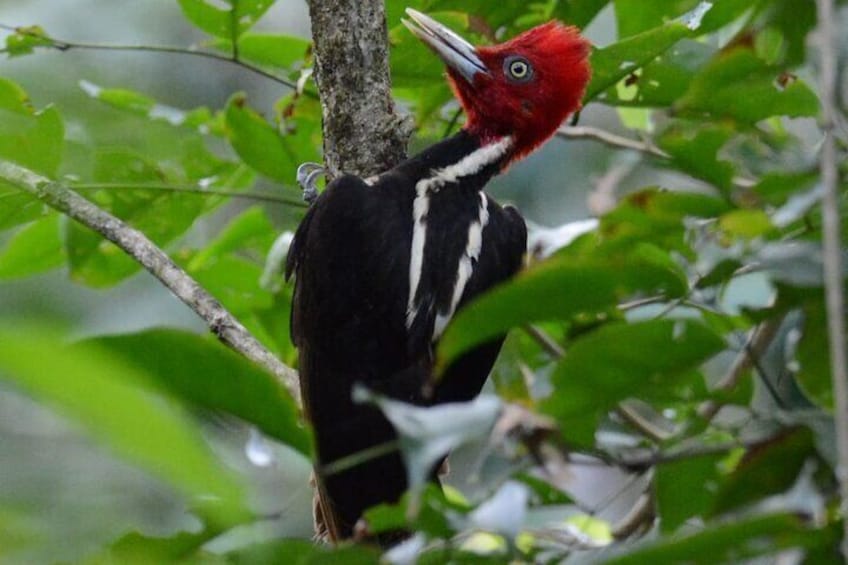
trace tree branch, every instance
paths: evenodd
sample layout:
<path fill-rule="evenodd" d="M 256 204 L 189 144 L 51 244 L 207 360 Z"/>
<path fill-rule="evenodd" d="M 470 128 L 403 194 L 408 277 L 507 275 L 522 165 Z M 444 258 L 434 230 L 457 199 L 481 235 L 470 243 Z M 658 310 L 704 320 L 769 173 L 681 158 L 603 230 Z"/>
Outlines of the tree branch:
<path fill-rule="evenodd" d="M 255 65 L 241 60 L 235 47 L 232 55 L 228 55 L 209 51 L 204 51 L 189 47 L 146 45 L 108 44 L 69 41 L 33 33 L 22 28 L 0 23 L 0 29 L 48 41 L 48 44 L 34 46 L 35 48 L 50 49 L 62 52 L 73 50 L 148 52 L 154 53 L 188 55 L 235 64 L 258 75 L 293 89 L 297 89 L 297 85 L 288 79 L 269 72 Z M 306 91 L 307 95 L 314 96 L 314 93 Z M 0 53 L 5 52 L 7 49 L 0 49 Z"/>
<path fill-rule="evenodd" d="M 260 343 L 213 297 L 179 267 L 160 249 L 142 233 L 92 203 L 67 187 L 10 162 L 0 160 L 0 179 L 35 197 L 113 242 L 136 260 L 204 320 L 216 336 L 225 344 L 270 372 L 284 385 L 295 400 L 299 403 L 299 389 L 297 372 L 282 363 Z"/>
<path fill-rule="evenodd" d="M 565 139 L 588 139 L 597 141 L 615 149 L 623 149 L 636 151 L 649 156 L 666 160 L 671 159 L 670 155 L 649 141 L 640 141 L 617 135 L 602 129 L 588 126 L 561 126 L 556 133 L 557 137 Z M 758 182 L 753 179 L 737 176 L 732 179 L 733 184 L 741 188 L 751 188 Z"/>
<path fill-rule="evenodd" d="M 651 143 L 626 138 L 598 128 L 587 126 L 561 126 L 555 135 L 565 139 L 589 139 L 598 141 L 610 147 L 618 149 L 629 149 L 664 159 L 671 158 L 669 155 Z"/>
<path fill-rule="evenodd" d="M 195 185 L 176 185 L 160 183 L 140 183 L 106 182 L 104 183 L 75 183 L 70 188 L 76 191 L 97 190 L 124 190 L 153 191 L 195 194 L 199 196 L 223 196 L 232 198 L 281 204 L 305 209 L 308 205 L 303 200 L 270 193 L 256 192 L 211 188 L 205 188 Z"/>
<path fill-rule="evenodd" d="M 315 78 L 319 90 L 323 113 L 324 155 L 329 177 L 333 178 L 344 172 L 366 177 L 386 171 L 404 159 L 406 144 L 410 133 L 403 120 L 395 113 L 392 99 L 388 59 L 388 48 L 384 4 L 383 0 L 341 0 L 333 2 L 311 0 L 309 4 L 315 52 Z"/>
<path fill-rule="evenodd" d="M 845 303 L 843 292 L 843 276 L 839 194 L 838 189 L 838 160 L 834 133 L 838 112 L 836 104 L 837 94 L 837 48 L 834 21 L 837 17 L 833 0 L 818 0 L 818 32 L 820 63 L 819 77 L 824 136 L 820 161 L 821 177 L 824 193 L 822 204 L 824 268 L 831 370 L 835 403 L 836 438 L 838 459 L 836 470 L 841 500 L 840 509 L 844 527 L 842 545 L 843 557 L 848 561 L 848 352 L 846 348 Z"/>

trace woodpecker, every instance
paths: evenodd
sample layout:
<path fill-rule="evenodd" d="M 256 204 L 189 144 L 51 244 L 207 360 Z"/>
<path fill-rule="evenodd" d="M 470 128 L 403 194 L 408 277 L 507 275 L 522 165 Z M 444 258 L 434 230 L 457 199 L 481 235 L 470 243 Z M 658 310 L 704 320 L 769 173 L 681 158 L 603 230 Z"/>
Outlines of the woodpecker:
<path fill-rule="evenodd" d="M 397 439 L 394 429 L 377 408 L 353 402 L 351 392 L 356 382 L 384 395 L 417 405 L 470 400 L 479 393 L 500 349 L 503 336 L 473 350 L 448 367 L 432 390 L 426 391 L 432 380 L 435 346 L 452 316 L 473 298 L 519 271 L 526 248 L 527 233 L 524 221 L 515 208 L 499 206 L 483 189 L 489 180 L 551 137 L 566 117 L 578 110 L 590 75 L 588 42 L 575 29 L 554 21 L 531 29 L 502 44 L 475 48 L 451 30 L 422 13 L 407 8 L 405 26 L 445 62 L 450 85 L 465 112 L 467 122 L 459 132 L 376 177 L 364 179 L 347 174 L 333 180 L 313 203 L 297 230 L 286 263 L 286 278 L 296 275 L 291 320 L 293 340 L 299 351 L 300 380 L 305 413 L 314 428 L 316 443 L 317 522 L 322 522 L 330 541 L 349 538 L 365 510 L 380 503 L 397 501 L 407 488 L 406 470 L 397 450 L 336 473 L 323 473 L 328 464 Z"/>

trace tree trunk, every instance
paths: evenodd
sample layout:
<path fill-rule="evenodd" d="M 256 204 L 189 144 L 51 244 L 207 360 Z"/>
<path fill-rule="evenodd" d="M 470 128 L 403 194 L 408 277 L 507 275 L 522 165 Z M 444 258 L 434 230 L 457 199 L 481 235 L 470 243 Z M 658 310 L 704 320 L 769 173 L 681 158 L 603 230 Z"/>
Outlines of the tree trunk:
<path fill-rule="evenodd" d="M 388 43 L 383 0 L 310 0 L 310 9 L 315 59 L 315 79 L 319 90 L 323 113 L 324 158 L 329 179 L 344 173 L 352 173 L 364 178 L 387 170 L 405 158 L 405 150 L 410 132 L 404 121 L 395 113 L 392 100 L 388 58 Z"/>

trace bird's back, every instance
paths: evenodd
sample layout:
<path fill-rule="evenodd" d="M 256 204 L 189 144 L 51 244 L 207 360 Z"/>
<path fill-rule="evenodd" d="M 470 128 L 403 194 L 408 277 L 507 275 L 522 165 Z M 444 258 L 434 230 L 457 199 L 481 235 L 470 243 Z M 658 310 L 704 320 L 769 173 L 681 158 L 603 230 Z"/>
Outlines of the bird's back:
<path fill-rule="evenodd" d="M 369 183 L 353 176 L 343 176 L 331 183 L 310 209 L 296 234 L 288 260 L 287 273 L 297 276 L 292 311 L 292 336 L 299 350 L 299 369 L 305 409 L 315 431 L 322 508 L 333 538 L 349 537 L 362 511 L 378 503 L 396 501 L 407 487 L 405 468 L 397 451 L 334 474 L 321 473 L 321 469 L 340 459 L 397 439 L 391 426 L 376 407 L 354 403 L 350 394 L 355 383 L 400 400 L 416 404 L 470 399 L 479 392 L 499 350 L 501 339 L 476 350 L 455 365 L 432 397 L 423 393 L 431 375 L 435 333 L 452 301 L 459 308 L 475 295 L 515 273 L 520 266 L 527 238 L 523 222 L 515 211 L 502 208 L 474 187 L 444 186 L 434 198 L 428 211 L 429 228 L 417 284 L 419 288 L 416 314 L 410 324 L 411 267 L 417 178 L 430 173 L 433 157 L 424 153 Z M 479 220 L 481 202 L 485 203 L 486 225 L 481 227 L 482 242 L 470 274 L 455 301 L 459 264 L 468 247 L 469 224 Z"/>

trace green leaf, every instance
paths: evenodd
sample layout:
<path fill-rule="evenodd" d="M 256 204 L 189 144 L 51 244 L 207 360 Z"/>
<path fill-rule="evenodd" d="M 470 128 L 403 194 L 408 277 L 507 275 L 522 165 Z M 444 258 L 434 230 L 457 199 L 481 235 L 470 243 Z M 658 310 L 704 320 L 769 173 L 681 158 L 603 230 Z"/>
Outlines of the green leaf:
<path fill-rule="evenodd" d="M 276 0 L 224 0 L 220 1 L 208 0 L 177 0 L 186 18 L 200 29 L 214 36 L 230 40 L 239 36 L 255 24 L 266 11 L 273 5 Z M 219 7 L 224 2 L 230 6 L 227 10 Z"/>
<path fill-rule="evenodd" d="M 627 252 L 639 243 L 651 243 L 665 250 L 674 250 L 691 258 L 693 252 L 686 238 L 687 230 L 685 223 L 685 218 L 713 218 L 728 210 L 729 206 L 726 202 L 714 197 L 697 193 L 646 188 L 625 197 L 617 207 L 601 218 L 600 230 L 604 237 L 606 246 L 620 248 L 622 252 Z"/>
<path fill-rule="evenodd" d="M 639 0 L 614 0 L 618 36 L 623 39 L 663 25 L 666 21 L 674 18 L 692 9 L 697 5 L 699 0 L 663 0 L 651 2 L 646 2 Z"/>
<path fill-rule="evenodd" d="M 64 127 L 62 119 L 57 109 L 52 106 L 38 112 L 32 107 L 26 94 L 19 86 L 8 80 L 0 78 L 0 159 L 7 159 L 48 177 L 55 178 L 61 160 L 64 141 Z"/>
<path fill-rule="evenodd" d="M 641 0 L 615 0 L 616 23 L 619 37 L 623 38 L 638 34 L 661 25 L 666 21 L 676 18 L 693 9 L 699 4 L 699 0 L 662 0 L 650 2 L 645 2 Z M 751 8 L 751 2 L 747 0 L 712 0 L 712 6 L 706 14 L 697 30 L 701 35 L 718 29 L 729 23 Z"/>
<path fill-rule="evenodd" d="M 732 180 L 734 173 L 733 165 L 729 161 L 719 160 L 718 155 L 721 148 L 726 144 L 733 134 L 733 130 L 725 125 L 709 125 L 693 130 L 678 123 L 663 133 L 659 140 L 659 146 L 671 156 L 671 165 L 696 178 L 702 179 L 720 189 L 724 194 L 728 194 L 732 187 Z"/>
<path fill-rule="evenodd" d="M 16 27 L 13 34 L 6 36 L 5 49 L 9 58 L 30 54 L 34 52 L 35 48 L 52 46 L 54 43 L 46 33 L 42 27 L 35 25 L 36 26 Z"/>
<path fill-rule="evenodd" d="M 379 550 L 364 544 L 352 545 L 341 545 L 334 547 L 315 543 L 308 540 L 299 540 L 291 539 L 248 545 L 227 554 L 227 562 L 236 565 L 253 565 L 266 563 L 270 564 L 303 565 L 376 565 L 381 562 Z"/>
<path fill-rule="evenodd" d="M 219 257 L 214 261 L 203 264 L 189 272 L 203 287 L 224 304 L 227 309 L 238 316 L 258 310 L 269 309 L 273 303 L 273 296 L 269 291 L 262 288 L 258 285 L 262 275 L 262 268 L 256 263 L 235 255 L 230 254 Z M 247 320 L 241 320 L 246 324 Z"/>
<path fill-rule="evenodd" d="M 764 175 L 753 189 L 757 196 L 769 204 L 776 205 L 781 205 L 787 202 L 794 194 L 803 192 L 814 186 L 818 178 L 817 174 L 809 171 L 803 172 L 775 172 Z"/>
<path fill-rule="evenodd" d="M 36 220 L 49 212 L 49 208 L 44 204 L 29 194 L 21 192 L 17 187 L 6 183 L 0 178 L 0 231 L 25 223 Z"/>
<path fill-rule="evenodd" d="M 208 528 L 196 533 L 180 532 L 172 537 L 164 538 L 147 536 L 137 532 L 128 533 L 119 539 L 104 551 L 102 555 L 98 556 L 91 562 L 98 563 L 176 563 L 194 555 L 200 547 L 216 535 L 216 530 Z"/>
<path fill-rule="evenodd" d="M 406 493 L 399 502 L 392 504 L 381 504 L 366 511 L 364 517 L 368 524 L 369 531 L 377 534 L 408 529 L 423 533 L 435 538 L 448 538 L 455 534 L 460 522 L 456 519 L 468 513 L 470 508 L 467 502 L 454 500 L 448 495 L 450 488 L 444 489 L 429 482 L 414 501 L 412 493 Z M 416 511 L 410 512 L 411 506 Z"/>
<path fill-rule="evenodd" d="M 443 103 L 450 99 L 450 92 L 446 85 L 444 63 L 429 51 L 425 45 L 419 40 L 403 25 L 398 25 L 390 31 L 390 39 L 392 46 L 390 53 L 390 62 L 393 88 L 419 88 L 430 87 L 437 84 L 445 86 L 440 91 L 444 96 Z M 428 15 L 470 40 L 474 39 L 466 32 L 470 27 L 470 16 L 465 13 L 455 11 L 427 13 Z"/>
<path fill-rule="evenodd" d="M 628 38 L 603 48 L 595 49 L 591 56 L 592 78 L 584 97 L 584 103 L 591 101 L 597 97 L 600 102 L 606 102 L 604 92 L 618 82 L 669 49 L 676 43 L 690 34 L 691 30 L 681 21 L 673 21 L 664 25 Z"/>
<path fill-rule="evenodd" d="M 209 130 L 214 119 L 209 109 L 205 107 L 199 107 L 188 111 L 161 104 L 149 96 L 132 90 L 117 88 L 104 88 L 91 82 L 83 80 L 80 84 L 81 89 L 89 96 L 114 108 L 155 121 L 162 121 L 174 126 L 181 126 Z"/>
<path fill-rule="evenodd" d="M 205 205 L 202 199 L 190 194 L 132 190 L 102 190 L 89 196 L 95 203 L 143 232 L 157 244 L 162 245 L 188 228 Z M 65 224 L 65 242 L 71 275 L 74 279 L 92 286 L 101 287 L 113 285 L 138 271 L 141 267 L 117 246 L 103 239 L 101 235 L 72 221 Z M 119 186 L 123 183 L 160 183 L 168 178 L 158 165 L 135 153 L 123 150 L 112 150 L 99 152 L 95 157 L 94 179 L 98 182 L 114 182 Z"/>
<path fill-rule="evenodd" d="M 791 513 L 776 514 L 749 517 L 718 525 L 711 525 L 702 530 L 690 535 L 664 538 L 635 547 L 627 553 L 603 562 L 607 565 L 627 565 L 687 563 L 710 565 L 717 563 L 738 563 L 754 557 L 774 554 L 781 550 L 796 547 L 819 547 L 827 538 L 825 532 L 807 527 L 801 518 Z"/>
<path fill-rule="evenodd" d="M 231 97 L 227 104 L 225 114 L 229 140 L 238 155 L 250 166 L 263 175 L 280 182 L 291 182 L 295 177 L 295 171 L 300 162 L 296 162 L 292 152 L 280 132 L 247 105 L 246 97 L 242 92 Z"/>
<path fill-rule="evenodd" d="M 52 106 L 37 112 L 31 105 L 26 93 L 16 84 L 0 77 L 0 160 L 8 160 L 51 178 L 56 176 L 61 161 L 64 142 L 64 125 L 58 110 Z M 44 214 L 46 208 L 41 202 L 0 179 L 0 231 L 21 224 L 35 220 Z"/>
<path fill-rule="evenodd" d="M 27 276 L 43 272 L 60 266 L 64 263 L 65 257 L 63 245 L 60 239 L 60 215 L 53 213 L 40 220 L 31 223 L 25 226 L 10 239 L 0 253 L 0 279 L 13 278 Z"/>
<path fill-rule="evenodd" d="M 310 42 L 304 38 L 292 36 L 250 33 L 246 33 L 238 39 L 238 50 L 240 59 L 246 61 L 287 71 L 291 70 L 298 64 L 302 65 L 309 51 Z M 232 43 L 228 40 L 220 40 L 213 43 L 213 46 L 226 52 L 232 52 Z"/>
<path fill-rule="evenodd" d="M 245 166 L 221 160 L 210 153 L 195 134 L 183 147 L 182 161 L 156 162 L 132 151 L 116 149 L 99 151 L 94 156 L 93 180 L 105 188 L 86 194 L 93 202 L 143 232 L 159 246 L 164 246 L 185 232 L 198 217 L 213 210 L 225 201 L 224 197 L 203 195 L 204 188 L 244 189 L 253 183 L 253 175 Z M 115 245 L 106 241 L 98 234 L 72 222 L 65 224 L 65 241 L 72 277 L 86 284 L 99 287 L 112 285 L 139 271 L 139 265 Z M 186 185 L 185 176 L 197 187 L 197 192 L 174 192 L 139 188 L 145 185 Z"/>
<path fill-rule="evenodd" d="M 808 458 L 815 457 L 816 451 L 813 433 L 807 428 L 785 429 L 775 437 L 764 443 L 749 449 L 737 466 L 721 484 L 715 498 L 711 514 L 718 515 L 752 504 L 769 496 L 785 492 L 795 483 Z"/>
<path fill-rule="evenodd" d="M 445 367 L 460 355 L 474 346 L 501 335 L 512 328 L 529 322 L 567 320 L 579 314 L 594 315 L 608 310 L 629 294 L 638 291 L 649 293 L 664 292 L 671 296 L 682 294 L 686 288 L 685 276 L 681 275 L 678 267 L 661 252 L 657 254 L 655 248 L 646 245 L 629 250 L 629 257 L 602 257 L 576 264 L 570 256 L 559 260 L 555 257 L 521 273 L 511 281 L 495 288 L 459 311 L 440 340 L 438 355 L 439 365 Z"/>
<path fill-rule="evenodd" d="M 657 501 L 659 510 L 661 530 L 665 533 L 673 532 L 688 520 L 696 516 L 705 516 L 713 506 L 720 479 L 718 468 L 718 464 L 722 457 L 718 455 L 705 455 L 662 464 L 657 467 L 655 484 Z"/>
<path fill-rule="evenodd" d="M 202 250 L 193 256 L 187 266 L 187 270 L 194 272 L 212 265 L 220 258 L 227 254 L 238 251 L 242 253 L 255 252 L 258 257 L 264 257 L 273 243 L 276 235 L 276 230 L 269 219 L 264 208 L 260 206 L 254 206 L 246 210 L 230 221 L 215 238 Z"/>
<path fill-rule="evenodd" d="M 96 346 L 117 356 L 151 376 L 159 386 L 185 401 L 205 409 L 226 412 L 254 425 L 266 434 L 308 456 L 311 450 L 311 441 L 309 435 L 299 421 L 297 407 L 287 391 L 272 377 L 258 367 L 214 340 L 178 330 L 160 329 L 125 335 L 96 338 L 80 343 L 78 347 Z"/>
<path fill-rule="evenodd" d="M 804 117 L 815 116 L 819 109 L 818 99 L 805 83 L 798 79 L 792 80 L 784 87 L 780 83 L 781 70 L 768 65 L 756 56 L 751 48 L 739 47 L 719 52 L 707 66 L 694 77 L 686 94 L 675 103 L 675 110 L 682 114 L 714 119 L 727 118 L 751 124 L 772 116 Z"/>
<path fill-rule="evenodd" d="M 793 67 L 801 64 L 805 61 L 807 36 L 816 24 L 816 4 L 802 0 L 781 0 L 767 3 L 763 20 L 761 24 L 764 31 L 772 29 L 780 30 L 786 46 L 782 49 L 780 64 L 785 67 Z"/>
<path fill-rule="evenodd" d="M 707 44 L 685 38 L 623 80 L 603 92 L 603 102 L 608 105 L 632 107 L 657 108 L 670 106 L 686 92 L 692 79 L 696 73 L 715 53 L 715 48 Z"/>
<path fill-rule="evenodd" d="M 796 375 L 796 380 L 806 396 L 817 405 L 830 411 L 834 406 L 833 387 L 832 382 L 829 351 L 830 347 L 827 330 L 827 319 L 824 302 L 820 300 L 815 300 L 805 305 L 804 310 L 803 334 L 796 353 L 796 359 L 798 363 L 798 371 Z"/>
<path fill-rule="evenodd" d="M 644 399 L 669 397 L 673 383 L 724 348 L 723 340 L 701 323 L 691 320 L 652 320 L 633 324 L 610 323 L 576 340 L 567 350 L 566 356 L 559 364 L 552 377 L 554 392 L 543 402 L 543 410 L 564 423 L 563 432 L 569 440 L 580 445 L 591 445 L 599 418 L 619 402 L 629 397 L 636 397 Z"/>
<path fill-rule="evenodd" d="M 774 227 L 769 216 L 764 211 L 757 209 L 736 209 L 728 212 L 722 215 L 719 220 L 719 226 L 723 231 L 729 235 L 746 239 L 751 239 L 763 236 L 774 230 Z"/>
<path fill-rule="evenodd" d="M 608 4 L 610 0 L 562 0 L 557 2 L 552 15 L 568 24 L 574 25 L 580 28 L 586 27 L 604 7 Z"/>
<path fill-rule="evenodd" d="M 218 525 L 233 524 L 244 519 L 246 510 L 242 487 L 231 472 L 221 464 L 205 443 L 197 427 L 174 400 L 152 385 L 152 378 L 143 371 L 94 345 L 66 347 L 47 330 L 18 327 L 0 327 L 0 377 L 83 425 L 89 433 L 124 457 L 169 483 L 191 498 L 193 505 Z"/>

